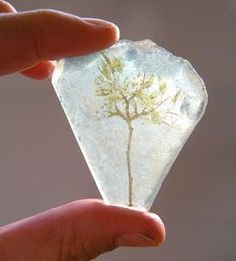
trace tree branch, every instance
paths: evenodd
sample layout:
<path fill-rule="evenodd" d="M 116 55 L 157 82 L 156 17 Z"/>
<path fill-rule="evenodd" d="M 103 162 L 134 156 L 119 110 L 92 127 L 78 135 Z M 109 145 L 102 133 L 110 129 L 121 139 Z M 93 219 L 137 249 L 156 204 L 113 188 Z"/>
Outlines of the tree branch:
<path fill-rule="evenodd" d="M 149 114 L 155 111 L 155 108 L 153 108 L 149 110 L 144 109 L 140 112 L 138 112 L 138 113 L 133 115 L 131 118 L 131 120 L 134 120 L 138 118 Z"/>
<path fill-rule="evenodd" d="M 133 111 L 133 112 L 130 117 L 131 120 L 138 118 L 138 111 L 137 104 L 135 100 L 132 101 L 133 104 L 132 104 L 134 108 Z"/>
<path fill-rule="evenodd" d="M 146 77 L 146 75 L 144 72 L 143 77 L 143 78 L 139 85 L 138 85 L 136 89 L 129 99 L 129 101 L 133 99 L 140 91 L 142 91 L 143 88 L 144 90 L 144 85 Z"/>
<path fill-rule="evenodd" d="M 117 110 L 113 111 L 110 111 L 108 112 L 110 117 L 115 116 L 119 117 L 126 121 L 127 119 L 126 118 L 119 108 L 117 104 L 115 104 L 115 109 Z"/>

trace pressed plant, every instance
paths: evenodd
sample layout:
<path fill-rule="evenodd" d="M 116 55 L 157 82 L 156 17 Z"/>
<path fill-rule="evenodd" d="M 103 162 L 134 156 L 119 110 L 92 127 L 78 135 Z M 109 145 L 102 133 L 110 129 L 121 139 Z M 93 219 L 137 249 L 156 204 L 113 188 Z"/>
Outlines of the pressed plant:
<path fill-rule="evenodd" d="M 174 127 L 168 122 L 168 118 L 166 115 L 171 114 L 177 116 L 177 114 L 171 111 L 169 106 L 164 106 L 168 103 L 171 103 L 174 107 L 181 93 L 179 89 L 173 95 L 167 95 L 168 89 L 167 81 L 162 80 L 159 76 L 154 74 L 140 73 L 124 77 L 125 63 L 121 57 L 109 56 L 102 53 L 102 58 L 101 63 L 99 66 L 99 74 L 95 80 L 96 90 L 96 95 L 104 98 L 103 109 L 107 118 L 117 117 L 125 122 L 128 130 L 128 134 L 126 150 L 126 159 L 128 179 L 128 206 L 133 206 L 133 186 L 132 163 L 131 157 L 132 147 L 132 143 L 134 128 L 134 121 L 143 120 L 152 124 L 165 124 L 170 127 Z"/>
<path fill-rule="evenodd" d="M 109 48 L 87 55 L 62 59 L 57 64 L 52 79 L 54 88 L 93 177 L 104 200 L 108 204 L 121 204 L 149 210 L 165 178 L 169 172 L 178 155 L 202 117 L 206 108 L 208 98 L 204 82 L 187 60 L 176 56 L 164 48 L 159 46 L 151 40 L 136 41 L 126 40 L 120 40 Z"/>

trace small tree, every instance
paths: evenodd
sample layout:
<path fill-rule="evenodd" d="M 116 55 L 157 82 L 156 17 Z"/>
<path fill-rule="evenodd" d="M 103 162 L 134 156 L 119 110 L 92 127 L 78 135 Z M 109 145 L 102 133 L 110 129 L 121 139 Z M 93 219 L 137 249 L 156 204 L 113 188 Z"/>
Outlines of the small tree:
<path fill-rule="evenodd" d="M 124 77 L 124 63 L 122 57 L 109 57 L 102 53 L 102 61 L 99 67 L 100 75 L 95 79 L 96 89 L 96 95 L 104 98 L 104 104 L 103 108 L 107 117 L 118 117 L 126 123 L 128 130 L 128 136 L 126 152 L 126 157 L 128 177 L 128 205 L 133 207 L 133 182 L 131 162 L 131 149 L 133 133 L 134 129 L 133 122 L 139 119 L 146 120 L 154 124 L 165 124 L 170 125 L 165 119 L 164 114 L 174 113 L 167 111 L 161 111 L 160 108 L 167 102 L 176 103 L 180 93 L 179 90 L 174 96 L 163 98 L 168 88 L 166 83 L 153 74 L 139 73 L 129 77 Z M 153 86 L 155 81 L 159 81 L 157 87 Z"/>

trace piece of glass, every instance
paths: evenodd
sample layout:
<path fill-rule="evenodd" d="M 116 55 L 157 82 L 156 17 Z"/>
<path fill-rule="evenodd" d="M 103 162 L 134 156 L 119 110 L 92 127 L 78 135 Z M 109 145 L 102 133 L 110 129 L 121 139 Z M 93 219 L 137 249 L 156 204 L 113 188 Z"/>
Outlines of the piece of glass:
<path fill-rule="evenodd" d="M 192 67 L 189 62 L 172 54 L 149 40 L 135 42 L 126 40 L 122 40 L 108 49 L 89 55 L 64 59 L 58 62 L 52 78 L 52 82 L 59 99 L 101 194 L 105 201 L 110 204 L 120 204 L 149 210 L 164 179 L 177 156 L 203 114 L 207 103 L 207 95 L 204 83 Z"/>

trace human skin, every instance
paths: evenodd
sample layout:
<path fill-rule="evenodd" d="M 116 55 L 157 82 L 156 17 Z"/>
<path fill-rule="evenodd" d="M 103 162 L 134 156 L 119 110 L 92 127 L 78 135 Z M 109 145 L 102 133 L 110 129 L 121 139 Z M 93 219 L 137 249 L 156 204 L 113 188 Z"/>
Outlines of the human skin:
<path fill-rule="evenodd" d="M 85 199 L 72 202 L 0 228 L 0 260 L 9 261 L 15 260 L 20 261 L 41 261 L 69 261 L 80 260 L 85 261 L 90 260 L 103 253 L 120 246 L 158 246 L 165 239 L 165 228 L 160 218 L 155 214 L 124 207 L 105 205 L 102 200 L 92 199 Z M 19 72 L 24 75 L 36 79 L 44 79 L 50 77 L 54 69 L 54 62 L 50 61 L 63 57 L 87 54 L 108 47 L 117 41 L 119 37 L 119 32 L 116 26 L 108 22 L 95 19 L 84 19 L 57 11 L 51 10 L 39 10 L 19 13 L 8 3 L 0 0 L 0 75 L 9 74 L 15 72 Z"/>

